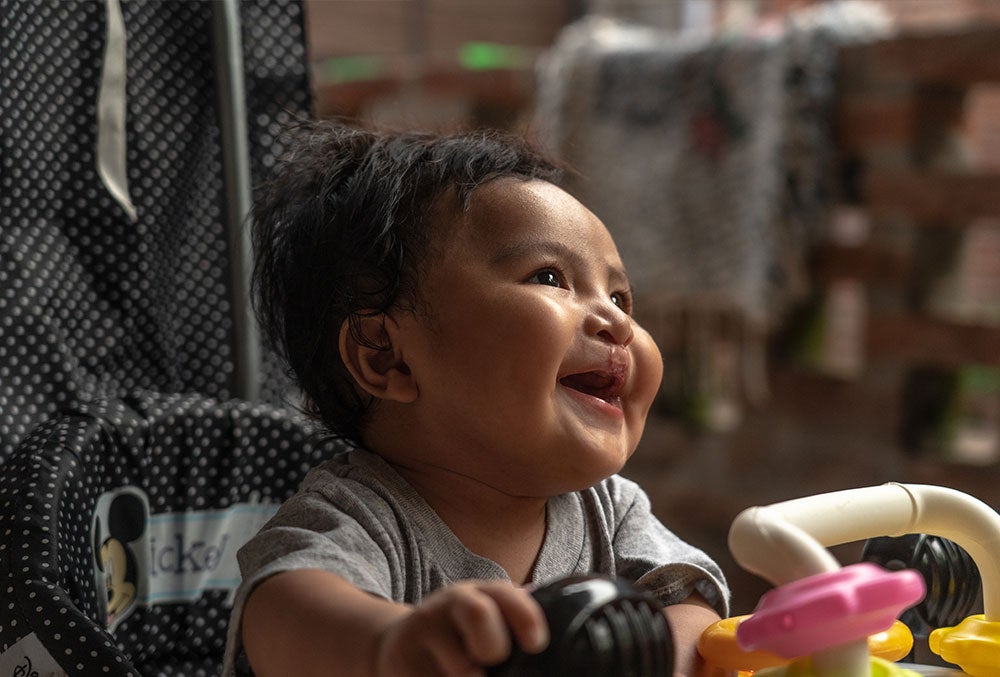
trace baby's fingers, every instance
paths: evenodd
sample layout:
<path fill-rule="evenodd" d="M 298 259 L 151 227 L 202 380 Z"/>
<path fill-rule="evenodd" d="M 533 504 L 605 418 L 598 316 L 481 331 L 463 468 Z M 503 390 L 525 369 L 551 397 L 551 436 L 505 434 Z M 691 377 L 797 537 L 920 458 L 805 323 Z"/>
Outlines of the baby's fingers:
<path fill-rule="evenodd" d="M 514 636 L 519 646 L 526 652 L 537 653 L 545 649 L 549 641 L 549 633 L 548 624 L 543 611 L 538 603 L 527 590 L 504 584 L 494 584 L 481 589 L 494 600 L 509 630 Z"/>
<path fill-rule="evenodd" d="M 439 637 L 433 642 L 429 642 L 424 648 L 435 667 L 434 674 L 446 677 L 484 677 L 485 673 L 470 657 L 468 649 L 462 638 L 453 634 L 445 637 Z"/>
<path fill-rule="evenodd" d="M 454 624 L 470 657 L 479 664 L 490 665 L 501 662 L 509 655 L 511 648 L 510 634 L 505 619 L 492 595 L 480 588 L 470 587 L 450 606 L 450 614 Z"/>

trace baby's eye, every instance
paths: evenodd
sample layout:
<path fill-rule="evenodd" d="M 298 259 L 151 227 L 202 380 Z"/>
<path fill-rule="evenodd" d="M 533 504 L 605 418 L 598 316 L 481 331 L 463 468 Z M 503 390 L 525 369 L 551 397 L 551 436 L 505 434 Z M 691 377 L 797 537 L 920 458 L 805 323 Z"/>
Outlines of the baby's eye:
<path fill-rule="evenodd" d="M 562 282 L 561 277 L 557 271 L 549 269 L 545 269 L 534 273 L 528 280 L 538 284 L 556 287 L 562 287 Z"/>
<path fill-rule="evenodd" d="M 611 298 L 612 302 L 626 313 L 631 314 L 632 305 L 631 294 L 627 291 L 620 291 L 611 293 Z"/>

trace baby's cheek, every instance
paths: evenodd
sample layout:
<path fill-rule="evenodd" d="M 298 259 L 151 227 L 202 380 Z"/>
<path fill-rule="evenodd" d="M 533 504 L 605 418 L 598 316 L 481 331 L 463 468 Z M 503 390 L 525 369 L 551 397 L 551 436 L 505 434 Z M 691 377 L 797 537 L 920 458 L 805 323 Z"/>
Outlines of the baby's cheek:
<path fill-rule="evenodd" d="M 635 396 L 637 404 L 642 404 L 642 410 L 644 414 L 648 411 L 659 389 L 663 374 L 663 364 L 660 352 L 654 340 L 647 331 L 636 325 L 635 330 L 635 337 L 632 344 L 633 354 L 636 370 L 636 383 Z"/>

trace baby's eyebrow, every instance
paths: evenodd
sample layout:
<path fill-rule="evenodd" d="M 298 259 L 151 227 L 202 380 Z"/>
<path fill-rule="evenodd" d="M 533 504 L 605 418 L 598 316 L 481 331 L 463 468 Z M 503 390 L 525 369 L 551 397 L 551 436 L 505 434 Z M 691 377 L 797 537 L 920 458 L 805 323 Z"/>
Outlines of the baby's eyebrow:
<path fill-rule="evenodd" d="M 586 261 L 577 251 L 560 242 L 545 240 L 526 240 L 503 245 L 491 258 L 491 263 L 500 264 L 530 256 L 546 255 L 551 257 L 569 261 L 575 264 L 581 264 Z"/>

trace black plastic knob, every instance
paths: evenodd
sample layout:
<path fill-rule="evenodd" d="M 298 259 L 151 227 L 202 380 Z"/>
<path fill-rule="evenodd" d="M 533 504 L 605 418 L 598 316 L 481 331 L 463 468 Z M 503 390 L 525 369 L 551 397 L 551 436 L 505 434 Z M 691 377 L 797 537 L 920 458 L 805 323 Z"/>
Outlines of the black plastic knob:
<path fill-rule="evenodd" d="M 516 648 L 508 660 L 487 672 L 493 677 L 671 677 L 674 667 L 674 647 L 670 628 L 662 611 L 663 606 L 655 597 L 624 580 L 598 575 L 580 575 L 561 579 L 539 588 L 532 593 L 541 606 L 548 621 L 551 639 L 548 648 L 540 654 L 528 654 Z"/>
<path fill-rule="evenodd" d="M 925 534 L 910 534 L 898 537 L 884 536 L 870 539 L 865 543 L 862 560 L 873 562 L 893 570 L 908 568 L 917 570 L 925 580 L 927 592 L 924 599 L 901 616 L 901 620 L 908 625 L 915 635 L 926 635 L 931 629 L 954 626 L 968 616 L 981 610 L 981 579 L 977 566 L 968 553 L 956 543 L 941 537 Z"/>

